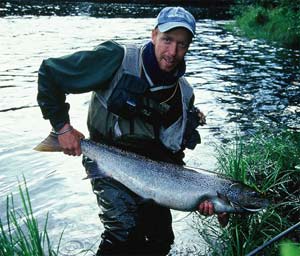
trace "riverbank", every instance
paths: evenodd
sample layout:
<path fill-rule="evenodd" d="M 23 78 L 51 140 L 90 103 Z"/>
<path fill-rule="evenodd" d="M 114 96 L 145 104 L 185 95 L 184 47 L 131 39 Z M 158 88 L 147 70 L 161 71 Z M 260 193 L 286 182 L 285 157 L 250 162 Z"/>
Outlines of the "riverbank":
<path fill-rule="evenodd" d="M 233 9 L 235 19 L 234 26 L 239 28 L 238 32 L 240 35 L 255 39 L 256 38 L 265 40 L 269 42 L 276 42 L 285 47 L 295 49 L 300 49 L 300 4 L 296 2 L 290 3 L 283 1 L 279 1 L 279 4 L 273 0 L 274 5 L 266 6 L 263 2 L 259 5 L 243 5 L 245 4 L 236 5 Z"/>
<path fill-rule="evenodd" d="M 205 218 L 200 215 L 201 224 L 206 226 L 207 230 L 204 232 L 199 227 L 199 235 L 203 237 L 210 246 L 207 254 L 212 255 L 234 256 L 245 255 L 292 226 L 299 222 L 299 217 L 300 207 L 298 199 L 300 195 L 299 187 L 300 185 L 300 133 L 286 130 L 279 131 L 270 133 L 269 129 L 263 129 L 252 136 L 237 137 L 235 141 L 222 147 L 216 148 L 218 161 L 218 165 L 220 172 L 227 176 L 245 183 L 254 188 L 269 199 L 270 203 L 268 207 L 262 211 L 253 214 L 245 215 L 232 215 L 228 226 L 225 228 L 216 232 L 215 223 L 211 224 L 211 218 Z M 280 242 L 274 242 L 267 247 L 267 256 L 275 256 L 279 255 Z M 296 230 L 286 234 L 284 238 L 299 244 L 300 240 L 300 232 Z M 298 255 L 300 254 L 284 254 L 286 255 Z"/>
<path fill-rule="evenodd" d="M 91 0 L 87 1 L 77 0 L 57 0 L 53 1 L 49 0 L 25 0 L 27 1 L 19 0 L 9 0 L 6 2 L 16 2 L 24 4 L 25 3 L 49 3 L 57 3 L 74 2 L 78 3 L 83 2 L 109 3 L 115 3 L 136 4 L 151 4 L 155 5 L 159 4 L 174 5 L 186 6 L 207 7 L 211 7 L 228 6 L 234 4 L 235 0 L 162 0 L 158 1 L 154 0 L 113 0 L 112 1 L 106 0 Z"/>
<path fill-rule="evenodd" d="M 53 1 L 49 0 L 44 1 L 30 0 L 9 0 L 2 2 L 0 0 L 0 17 L 11 16 L 24 16 L 28 15 L 39 16 L 87 16 L 101 18 L 114 18 L 118 17 L 123 18 L 155 18 L 161 9 L 166 6 L 173 5 L 182 5 L 193 14 L 196 19 L 204 19 L 227 20 L 233 18 L 229 11 L 230 6 L 221 4 L 222 2 L 225 3 L 225 1 L 220 1 L 218 5 L 214 6 L 209 6 L 208 1 L 204 0 L 201 5 L 188 5 L 189 1 L 148 1 L 144 5 L 140 2 L 146 2 L 145 0 L 139 1 L 134 0 L 129 3 L 124 3 L 130 1 L 126 0 L 106 1 L 91 1 L 87 2 L 81 1 L 61 1 L 57 0 Z M 163 2 L 167 2 L 164 5 Z"/>

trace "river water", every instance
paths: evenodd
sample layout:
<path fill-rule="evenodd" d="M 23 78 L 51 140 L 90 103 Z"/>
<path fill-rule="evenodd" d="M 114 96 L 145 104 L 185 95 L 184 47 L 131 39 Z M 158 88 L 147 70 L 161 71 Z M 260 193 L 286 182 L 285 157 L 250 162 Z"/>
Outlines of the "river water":
<path fill-rule="evenodd" d="M 65 9 L 58 5 L 18 5 L 2 2 L 0 6 L 0 123 L 0 210 L 1 218 L 5 217 L 5 197 L 11 193 L 17 193 L 18 180 L 22 181 L 22 175 L 26 178 L 35 214 L 41 225 L 45 220 L 46 214 L 49 213 L 48 229 L 51 239 L 56 245 L 60 233 L 65 229 L 60 249 L 61 255 L 91 255 L 97 248 L 103 228 L 97 216 L 98 208 L 88 180 L 83 180 L 84 174 L 80 157 L 68 157 L 59 153 L 40 153 L 32 150 L 50 131 L 50 124 L 43 119 L 36 102 L 38 68 L 44 58 L 64 55 L 80 50 L 87 50 L 106 40 L 112 39 L 120 43 L 130 43 L 143 44 L 149 39 L 155 16 L 160 7 L 115 5 L 108 5 L 105 10 L 100 11 L 99 6 L 88 3 L 74 4 Z M 185 160 L 188 165 L 212 170 L 216 168 L 215 147 L 228 142 L 238 133 L 245 134 L 252 134 L 262 126 L 267 127 L 272 131 L 284 127 L 300 131 L 300 67 L 299 62 L 300 52 L 269 44 L 260 40 L 251 40 L 233 35 L 222 27 L 231 20 L 225 20 L 216 15 L 206 17 L 207 12 L 190 8 L 197 18 L 197 35 L 187 55 L 187 78 L 195 90 L 196 104 L 207 116 L 207 125 L 199 128 L 203 142 L 193 151 L 187 150 Z M 191 216 L 186 217 L 187 213 L 173 211 L 174 227 L 176 241 L 169 255 L 200 255 L 205 246 L 194 227 Z M 70 113 L 72 124 L 87 135 L 86 121 L 87 111 L 90 93 L 79 95 L 69 95 L 67 99 L 71 106 Z M 114 15 L 113 10 L 120 10 L 118 15 Z"/>

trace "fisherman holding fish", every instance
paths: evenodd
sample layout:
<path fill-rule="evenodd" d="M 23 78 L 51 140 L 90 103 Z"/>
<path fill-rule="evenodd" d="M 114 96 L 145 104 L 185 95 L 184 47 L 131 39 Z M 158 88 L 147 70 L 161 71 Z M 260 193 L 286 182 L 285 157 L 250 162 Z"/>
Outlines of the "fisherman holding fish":
<path fill-rule="evenodd" d="M 201 140 L 196 127 L 206 123 L 204 114 L 193 105 L 194 97 L 192 88 L 184 77 L 186 68 L 184 58 L 195 34 L 196 26 L 194 17 L 182 7 L 166 7 L 159 13 L 149 42 L 142 46 L 128 45 L 123 46 L 113 41 L 106 41 L 89 51 L 82 51 L 63 57 L 44 60 L 39 70 L 37 99 L 44 118 L 49 120 L 65 154 L 76 156 L 81 155 L 80 140 L 85 137 L 81 132 L 72 127 L 68 112 L 70 107 L 66 100 L 66 94 L 92 92 L 87 121 L 91 140 L 134 152 L 152 159 L 180 165 L 184 165 L 184 148 L 194 149 Z M 145 200 L 111 177 L 104 176 L 92 179 L 91 183 L 101 211 L 99 215 L 105 229 L 96 255 L 167 255 L 174 240 L 170 210 L 149 200 Z M 212 202 L 206 201 L 199 204 L 198 211 L 205 216 L 215 214 Z M 101 167 L 84 155 L 83 163 L 88 174 Z M 219 223 L 224 227 L 228 221 L 228 214 L 218 214 Z"/>

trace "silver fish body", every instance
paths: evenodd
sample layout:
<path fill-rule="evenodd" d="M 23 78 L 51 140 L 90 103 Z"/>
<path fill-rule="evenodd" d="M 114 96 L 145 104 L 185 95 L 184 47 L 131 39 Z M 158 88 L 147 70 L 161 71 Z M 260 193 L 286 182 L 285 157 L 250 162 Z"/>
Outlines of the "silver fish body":
<path fill-rule="evenodd" d="M 88 178 L 93 178 L 105 175 L 109 176 L 118 181 L 143 198 L 153 200 L 159 204 L 172 209 L 183 211 L 192 211 L 197 210 L 198 205 L 205 200 L 210 200 L 214 205 L 214 210 L 216 213 L 227 212 L 256 212 L 267 206 L 268 201 L 260 196 L 256 191 L 241 183 L 226 178 L 216 173 L 188 168 L 178 165 L 155 161 L 133 153 L 124 151 L 114 147 L 95 143 L 89 140 L 81 140 L 81 148 L 83 154 L 97 163 L 99 173 L 94 173 Z"/>

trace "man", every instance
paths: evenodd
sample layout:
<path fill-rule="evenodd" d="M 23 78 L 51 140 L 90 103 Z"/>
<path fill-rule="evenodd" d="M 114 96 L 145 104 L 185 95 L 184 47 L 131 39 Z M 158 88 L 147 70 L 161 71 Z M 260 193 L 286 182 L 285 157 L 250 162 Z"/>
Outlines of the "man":
<path fill-rule="evenodd" d="M 67 93 L 80 93 L 93 91 L 88 114 L 88 126 L 91 140 L 113 145 L 141 154 L 153 159 L 183 165 L 183 151 L 186 147 L 193 149 L 200 141 L 200 136 L 196 130 L 196 126 L 205 124 L 205 115 L 193 106 L 194 97 L 192 89 L 183 76 L 185 72 L 185 63 L 184 59 L 195 32 L 195 19 L 191 14 L 181 7 L 166 7 L 158 15 L 156 25 L 152 32 L 152 41 L 141 47 L 129 45 L 124 47 L 112 41 L 104 42 L 93 50 L 79 52 L 60 58 L 51 58 L 43 61 L 39 71 L 38 90 L 38 101 L 44 117 L 49 120 L 66 155 L 81 155 L 80 139 L 84 137 L 82 133 L 71 126 L 68 113 L 69 104 L 65 102 Z M 100 218 L 105 228 L 97 255 L 166 255 L 169 251 L 174 239 L 170 210 L 139 197 L 123 185 L 109 177 L 102 177 L 91 180 L 92 186 L 101 210 Z M 213 215 L 213 205 L 207 201 L 199 204 L 199 212 L 205 215 Z M 89 159 L 84 157 L 83 163 L 88 173 L 94 168 L 102 169 Z M 228 216 L 219 215 L 219 222 L 226 225 Z"/>

